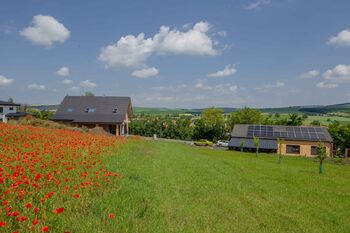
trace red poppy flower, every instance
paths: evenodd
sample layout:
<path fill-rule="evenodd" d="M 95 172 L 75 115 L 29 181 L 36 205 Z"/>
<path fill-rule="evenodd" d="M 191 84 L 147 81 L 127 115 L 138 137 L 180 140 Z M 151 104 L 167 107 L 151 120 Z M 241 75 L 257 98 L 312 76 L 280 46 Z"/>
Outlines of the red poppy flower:
<path fill-rule="evenodd" d="M 32 206 L 32 204 L 31 203 L 27 203 L 26 206 L 26 208 L 31 208 Z"/>
<path fill-rule="evenodd" d="M 111 213 L 108 215 L 108 218 L 112 219 L 115 218 L 115 215 Z"/>
<path fill-rule="evenodd" d="M 41 231 L 45 232 L 49 231 L 49 227 L 47 226 L 43 226 L 45 227 L 42 227 Z"/>
<path fill-rule="evenodd" d="M 62 207 L 58 208 L 57 209 L 53 211 L 53 213 L 58 214 L 62 213 L 64 210 L 64 208 Z"/>
<path fill-rule="evenodd" d="M 36 219 L 31 222 L 35 225 L 36 225 L 40 222 Z"/>
<path fill-rule="evenodd" d="M 6 222 L 0 222 L 0 227 L 4 227 L 8 224 Z"/>

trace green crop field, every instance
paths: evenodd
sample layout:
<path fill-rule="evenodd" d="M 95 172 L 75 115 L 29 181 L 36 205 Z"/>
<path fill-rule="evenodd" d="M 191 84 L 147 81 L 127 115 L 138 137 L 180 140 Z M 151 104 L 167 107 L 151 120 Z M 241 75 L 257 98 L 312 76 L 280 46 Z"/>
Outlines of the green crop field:
<path fill-rule="evenodd" d="M 122 179 L 118 180 L 117 187 L 113 195 L 102 194 L 94 201 L 90 212 L 86 212 L 83 216 L 79 215 L 79 224 L 75 220 L 77 216 L 67 216 L 73 226 L 78 224 L 74 232 L 261 232 L 350 232 L 349 212 L 350 206 L 350 169 L 349 165 L 338 165 L 326 163 L 324 175 L 318 175 L 318 164 L 313 160 L 295 157 L 285 157 L 282 164 L 278 164 L 276 156 L 270 155 L 262 155 L 256 158 L 253 154 L 198 148 L 180 144 L 164 142 L 137 141 L 127 143 L 116 151 L 114 156 L 108 161 L 107 168 L 123 175 Z M 114 222 L 104 226 L 96 216 L 103 208 L 108 208 L 117 215 Z"/>

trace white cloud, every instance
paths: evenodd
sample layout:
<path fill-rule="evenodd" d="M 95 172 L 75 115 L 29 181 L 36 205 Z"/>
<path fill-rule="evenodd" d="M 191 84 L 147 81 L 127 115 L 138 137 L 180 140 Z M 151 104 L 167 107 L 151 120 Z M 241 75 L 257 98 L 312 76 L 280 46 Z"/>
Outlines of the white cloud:
<path fill-rule="evenodd" d="M 223 70 L 219 70 L 219 71 L 206 75 L 209 77 L 226 77 L 234 75 L 237 71 L 237 70 L 233 64 L 231 64 L 227 65 Z"/>
<path fill-rule="evenodd" d="M 244 9 L 249 10 L 258 10 L 262 8 L 260 7 L 267 5 L 271 3 L 271 0 L 258 0 L 256 1 L 251 3 L 244 7 Z"/>
<path fill-rule="evenodd" d="M 338 86 L 338 84 L 334 83 L 318 82 L 316 86 L 319 88 L 327 88 L 325 89 L 337 88 Z"/>
<path fill-rule="evenodd" d="M 170 29 L 170 27 L 164 26 L 161 27 L 159 32 L 152 37 L 154 38 L 145 38 L 144 32 L 136 36 L 130 35 L 122 37 L 114 44 L 102 48 L 98 59 L 105 64 L 106 68 L 130 67 L 139 68 L 143 68 L 146 66 L 146 62 L 149 57 L 154 54 L 174 54 L 197 55 L 206 55 L 213 56 L 218 54 L 218 52 L 214 47 L 214 41 L 206 34 L 209 30 L 209 24 L 206 22 L 198 22 L 192 28 L 187 31 L 183 32 L 176 29 Z"/>
<path fill-rule="evenodd" d="M 329 44 L 337 46 L 342 47 L 350 46 L 350 29 L 346 29 L 340 32 L 335 36 L 330 37 L 328 41 L 328 45 Z"/>
<path fill-rule="evenodd" d="M 212 91 L 225 94 L 223 93 L 235 92 L 238 90 L 238 86 L 229 83 L 213 85 L 208 85 L 206 84 L 206 80 L 197 80 L 197 81 L 194 86 L 195 89 L 208 91 Z M 191 89 L 192 89 L 192 87 L 188 88 Z M 187 87 L 186 85 L 185 89 Z"/>
<path fill-rule="evenodd" d="M 154 40 L 157 45 L 158 52 L 165 53 L 181 54 L 192 55 L 206 55 L 213 56 L 218 54 L 218 51 L 214 49 L 214 45 L 213 41 L 207 34 L 209 30 L 209 24 L 206 22 L 198 22 L 191 29 L 186 32 L 182 32 L 176 29 L 171 30 L 170 27 L 164 26 L 161 27 L 159 33 L 154 36 Z"/>
<path fill-rule="evenodd" d="M 339 64 L 332 69 L 330 69 L 323 73 L 323 75 L 324 79 L 330 82 L 340 83 L 341 82 L 345 81 L 350 80 L 350 65 Z"/>
<path fill-rule="evenodd" d="M 29 84 L 28 87 L 27 85 L 28 89 L 39 90 L 46 90 L 46 89 L 45 85 L 41 85 L 36 83 L 31 83 L 33 84 Z"/>
<path fill-rule="evenodd" d="M 143 65 L 147 59 L 154 51 L 154 42 L 152 38 L 145 39 L 144 33 L 140 33 L 138 36 L 128 35 L 124 37 L 121 37 L 117 43 L 113 45 L 110 45 L 101 49 L 101 52 L 99 56 L 99 60 L 105 64 L 106 68 L 115 67 L 139 67 Z"/>
<path fill-rule="evenodd" d="M 61 67 L 58 71 L 57 69 L 56 74 L 63 77 L 67 77 L 70 76 L 70 71 L 68 67 L 64 66 L 65 67 Z"/>
<path fill-rule="evenodd" d="M 97 86 L 95 83 L 89 80 L 85 80 L 85 81 L 80 82 L 80 86 L 84 88 L 93 88 Z"/>
<path fill-rule="evenodd" d="M 265 90 L 274 89 L 281 88 L 285 86 L 285 83 L 283 82 L 279 81 L 273 84 L 265 84 L 261 87 L 256 88 L 254 89 L 261 90 Z"/>
<path fill-rule="evenodd" d="M 133 76 L 140 78 L 147 78 L 158 75 L 159 74 L 159 70 L 154 67 L 150 67 L 152 68 L 147 68 L 133 71 L 132 73 L 132 77 Z"/>
<path fill-rule="evenodd" d="M 14 79 L 11 79 L 4 76 L 0 75 L 0 87 L 5 86 L 7 86 L 13 83 L 14 81 Z"/>
<path fill-rule="evenodd" d="M 73 83 L 73 81 L 68 79 L 65 79 L 61 82 L 65 85 L 69 85 Z"/>
<path fill-rule="evenodd" d="M 56 42 L 62 43 L 70 37 L 70 31 L 61 23 L 52 16 L 41 15 L 37 15 L 33 17 L 32 23 L 33 25 L 26 28 L 21 31 L 20 34 L 29 40 L 37 44 L 46 46 L 50 46 Z"/>
<path fill-rule="evenodd" d="M 310 79 L 316 77 L 320 74 L 320 71 L 316 70 L 312 70 L 310 71 L 309 71 L 305 73 L 300 75 L 299 77 L 302 79 Z"/>
<path fill-rule="evenodd" d="M 225 31 L 219 31 L 217 34 L 222 37 L 226 37 L 227 36 L 227 32 Z"/>
<path fill-rule="evenodd" d="M 72 87 L 68 90 L 75 92 L 77 92 L 81 90 L 82 89 L 78 86 L 74 86 Z"/>

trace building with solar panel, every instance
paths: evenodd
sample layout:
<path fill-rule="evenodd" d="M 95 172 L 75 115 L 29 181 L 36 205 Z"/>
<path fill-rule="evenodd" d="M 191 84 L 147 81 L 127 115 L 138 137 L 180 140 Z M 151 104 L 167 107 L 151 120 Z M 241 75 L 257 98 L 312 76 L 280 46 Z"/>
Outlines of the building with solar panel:
<path fill-rule="evenodd" d="M 317 156 L 317 144 L 322 141 L 326 147 L 327 155 L 331 157 L 333 145 L 333 141 L 326 127 L 302 126 L 278 126 L 258 125 L 236 124 L 231 134 L 231 138 L 228 145 L 229 149 L 234 150 L 240 150 L 242 146 L 244 151 L 255 151 L 254 137 L 259 138 L 260 143 L 258 151 L 270 153 L 275 153 L 280 150 L 282 154 L 289 155 L 298 155 L 311 157 L 313 156 Z M 281 139 L 281 151 L 276 140 Z"/>

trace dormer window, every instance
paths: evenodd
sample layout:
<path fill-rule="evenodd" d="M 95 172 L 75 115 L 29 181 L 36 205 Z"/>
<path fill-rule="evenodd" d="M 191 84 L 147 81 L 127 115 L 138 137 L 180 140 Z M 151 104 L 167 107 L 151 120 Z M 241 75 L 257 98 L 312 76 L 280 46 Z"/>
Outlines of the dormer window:
<path fill-rule="evenodd" d="M 90 113 L 95 112 L 95 109 L 93 108 L 86 108 L 85 111 L 86 113 Z"/>
<path fill-rule="evenodd" d="M 113 113 L 117 113 L 117 108 L 114 108 L 113 111 Z"/>

